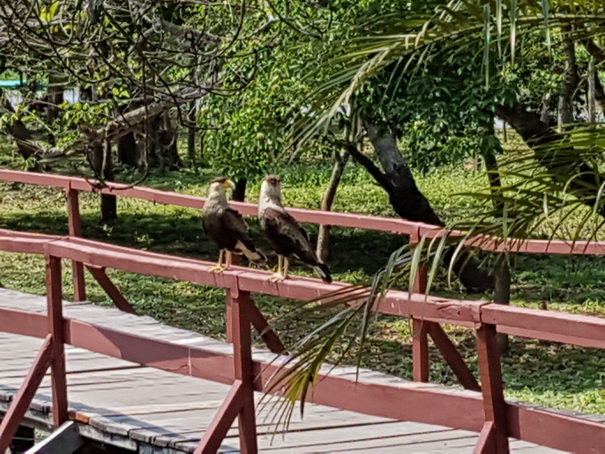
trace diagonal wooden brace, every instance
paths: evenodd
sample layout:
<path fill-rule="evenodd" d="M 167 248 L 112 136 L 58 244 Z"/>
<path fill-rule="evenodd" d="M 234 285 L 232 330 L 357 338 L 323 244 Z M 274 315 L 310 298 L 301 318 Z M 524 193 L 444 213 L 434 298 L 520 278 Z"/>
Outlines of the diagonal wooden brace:
<path fill-rule="evenodd" d="M 31 402 L 51 363 L 53 351 L 53 339 L 49 333 L 41 349 L 33 363 L 21 387 L 11 403 L 9 408 L 0 425 L 0 452 L 3 453 L 7 450 Z"/>
<path fill-rule="evenodd" d="M 428 332 L 435 345 L 437 346 L 443 357 L 453 371 L 464 388 L 469 390 L 480 391 L 480 385 L 460 354 L 441 326 L 437 323 L 429 322 L 428 327 Z"/>
<path fill-rule="evenodd" d="M 137 314 L 132 305 L 126 300 L 119 290 L 108 277 L 104 268 L 97 267 L 86 265 L 87 269 L 107 294 L 121 311 L 133 314 Z"/>
<path fill-rule="evenodd" d="M 243 384 L 241 380 L 236 380 L 232 386 L 217 414 L 204 434 L 197 448 L 195 449 L 194 454 L 213 454 L 217 452 L 222 442 L 235 419 L 239 414 L 243 406 Z"/>

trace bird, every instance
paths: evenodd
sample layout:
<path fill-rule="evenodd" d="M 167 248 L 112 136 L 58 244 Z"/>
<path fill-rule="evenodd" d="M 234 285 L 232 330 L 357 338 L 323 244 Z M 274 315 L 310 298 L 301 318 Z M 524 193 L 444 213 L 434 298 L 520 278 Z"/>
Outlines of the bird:
<path fill-rule="evenodd" d="M 208 199 L 203 209 L 202 218 L 202 225 L 205 232 L 219 247 L 220 251 L 217 266 L 211 267 L 209 271 L 220 272 L 230 269 L 232 258 L 232 254 L 245 255 L 249 261 L 259 265 L 265 264 L 267 260 L 265 255 L 256 249 L 250 236 L 248 226 L 239 212 L 230 207 L 227 200 L 226 189 L 234 189 L 234 184 L 229 178 L 219 177 L 212 180 L 209 185 Z"/>
<path fill-rule="evenodd" d="M 312 246 L 306 231 L 284 208 L 281 201 L 281 179 L 274 175 L 269 175 L 262 181 L 258 211 L 259 222 L 262 231 L 269 244 L 278 255 L 278 265 L 276 273 L 272 276 L 271 281 L 280 281 L 287 278 L 290 260 L 294 257 L 311 266 L 324 282 L 331 283 L 332 277 L 329 268 L 319 260 Z"/>

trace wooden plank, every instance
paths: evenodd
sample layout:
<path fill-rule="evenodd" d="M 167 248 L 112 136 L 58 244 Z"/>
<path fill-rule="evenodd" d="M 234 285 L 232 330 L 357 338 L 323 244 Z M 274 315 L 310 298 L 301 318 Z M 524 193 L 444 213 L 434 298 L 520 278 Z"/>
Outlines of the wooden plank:
<path fill-rule="evenodd" d="M 193 449 L 227 391 L 226 385 L 149 368 L 140 369 L 94 370 L 68 375 L 68 386 L 72 407 L 87 425 L 83 426 L 113 441 L 136 447 L 146 439 L 157 444 L 158 449 Z M 318 442 L 316 452 L 339 452 L 334 449 L 382 452 L 392 451 L 398 442 L 397 435 L 405 432 L 403 428 L 417 423 L 395 422 L 388 419 L 308 404 L 304 421 L 295 420 L 282 446 L 294 447 L 299 440 L 303 446 L 310 440 L 329 440 L 333 431 L 348 432 L 348 438 L 357 440 L 358 446 L 326 442 L 324 447 Z M 331 402 L 334 395 L 341 393 L 346 405 L 355 409 L 376 407 L 377 386 L 388 385 L 393 394 L 388 394 L 389 410 L 395 418 L 422 416 L 422 395 L 426 393 L 440 396 L 439 407 L 453 395 L 475 399 L 476 393 L 448 389 L 435 385 L 406 382 L 397 378 L 366 370 L 360 370 L 360 381 L 354 386 L 354 368 L 336 368 L 330 378 L 322 381 L 310 400 L 317 402 Z M 160 336 L 172 345 L 193 352 L 199 346 L 220 354 L 233 355 L 233 346 L 193 333 L 166 327 L 154 321 L 147 320 L 146 328 L 154 338 Z M 552 437 L 551 430 L 557 430 L 571 438 L 565 424 L 539 409 L 529 410 L 507 403 L 509 428 L 513 432 L 517 420 L 529 421 L 531 431 L 523 434 L 524 438 L 534 436 L 539 425 L 543 438 Z M 111 332 L 131 332 L 136 325 L 136 317 L 116 310 L 87 305 L 82 308 L 66 305 L 66 313 L 73 307 L 73 314 L 117 328 Z M 10 345 L 10 348 L 0 348 L 0 358 L 18 351 L 28 355 L 40 344 L 40 340 L 9 334 L 0 334 L 0 345 Z M 38 394 L 41 400 L 32 403 L 41 413 L 29 417 L 49 423 L 49 389 L 49 383 L 46 377 Z M 67 348 L 68 365 L 71 353 L 80 362 L 94 366 L 95 358 L 106 358 L 84 350 Z M 0 395 L 14 393 L 21 381 L 17 378 L 3 379 L 0 370 Z M 257 416 L 259 433 L 269 440 L 272 428 L 263 418 L 267 411 L 261 409 Z M 44 313 L 44 297 L 25 298 L 28 308 L 33 308 L 40 314 Z M 265 363 L 273 359 L 275 355 L 256 349 L 252 359 Z M 593 430 L 583 422 L 572 428 L 588 439 Z M 222 446 L 240 445 L 233 440 L 238 431 L 233 426 L 227 431 L 228 438 Z M 475 414 L 453 404 L 458 415 L 466 411 L 467 419 Z M 435 430 L 435 426 L 418 425 L 420 433 Z M 438 448 L 440 441 L 427 441 L 419 444 Z M 375 433 L 384 433 L 385 441 L 373 441 Z M 0 289 L 0 307 L 4 307 L 4 293 Z M 453 439 L 461 435 L 459 431 L 451 431 Z M 115 364 L 131 364 L 115 358 Z M 267 452 L 291 452 L 287 448 Z M 10 306 L 24 308 L 12 300 Z M 479 415 L 483 413 L 478 399 Z M 12 391 L 4 387 L 14 384 Z M 400 398 L 401 389 L 407 398 Z M 70 327 L 79 326 L 75 321 Z M 369 399 L 365 404 L 359 400 Z"/>
<path fill-rule="evenodd" d="M 71 421 L 65 423 L 43 440 L 38 443 L 28 450 L 27 450 L 25 454 L 71 454 L 84 445 L 84 440 L 79 433 L 76 423 Z"/>

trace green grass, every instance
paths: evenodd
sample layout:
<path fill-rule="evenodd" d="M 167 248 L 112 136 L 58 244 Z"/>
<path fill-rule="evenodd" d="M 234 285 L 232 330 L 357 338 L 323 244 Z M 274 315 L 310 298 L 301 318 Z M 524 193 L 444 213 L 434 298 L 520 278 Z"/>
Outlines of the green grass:
<path fill-rule="evenodd" d="M 605 414 L 605 352 L 513 337 L 509 354 L 503 362 L 507 396 L 549 406 Z M 81 194 L 84 233 L 86 237 L 142 249 L 216 261 L 218 250 L 203 234 L 197 210 L 159 205 L 137 200 L 121 198 L 118 202 L 119 220 L 111 225 L 103 224 L 99 219 L 97 194 Z M 605 317 L 605 299 L 603 258 L 589 257 L 519 256 L 514 263 L 513 303 L 521 306 L 546 308 Z M 110 276 L 140 313 L 149 315 L 171 325 L 193 330 L 219 338 L 224 338 L 224 291 L 188 283 L 111 271 Z M 64 194 L 52 189 L 16 184 L 0 183 L 0 227 L 28 231 L 67 234 Z M 386 261 L 393 250 L 403 244 L 406 239 L 385 233 L 336 228 L 332 232 L 330 264 L 336 279 L 354 283 L 370 284 L 373 275 Z M 411 379 L 412 364 L 410 324 L 408 320 L 380 316 L 371 336 L 362 366 Z M 472 171 L 461 169 L 443 169 L 418 179 L 419 186 L 440 213 L 450 220 L 471 214 L 477 207 L 477 201 L 467 201 L 453 194 L 483 185 L 483 177 Z M 394 215 L 385 194 L 360 168 L 350 166 L 346 173 L 336 201 L 335 210 L 388 216 Z M 283 177 L 285 203 L 291 206 L 317 208 L 330 173 L 330 165 L 311 163 L 285 168 L 271 169 Z M 44 294 L 44 264 L 42 258 L 2 252 L 0 256 L 0 281 L 7 287 L 38 294 Z M 209 170 L 198 173 L 186 171 L 151 174 L 144 183 L 149 186 L 204 196 L 207 182 L 214 176 Z M 449 326 L 448 331 L 458 344 L 461 353 L 476 372 L 477 362 L 473 331 Z M 255 300 L 269 319 L 276 320 L 292 312 L 297 303 L 258 295 Z M 296 341 L 320 321 L 299 318 L 278 325 L 279 334 L 288 342 Z M 455 377 L 436 351 L 431 349 L 431 380 L 455 385 Z M 87 282 L 90 301 L 105 305 L 111 302 L 90 277 Z M 435 292 L 447 296 L 478 298 L 462 293 L 457 286 L 449 290 L 442 279 L 436 285 Z M 257 201 L 260 180 L 250 181 L 248 200 Z M 64 268 L 65 296 L 72 297 L 68 263 Z M 258 243 L 265 247 L 252 218 L 250 223 Z M 293 267 L 293 273 L 310 275 L 306 268 Z M 141 175 L 130 175 L 122 181 L 136 181 Z M 316 237 L 316 226 L 308 226 L 312 237 Z"/>

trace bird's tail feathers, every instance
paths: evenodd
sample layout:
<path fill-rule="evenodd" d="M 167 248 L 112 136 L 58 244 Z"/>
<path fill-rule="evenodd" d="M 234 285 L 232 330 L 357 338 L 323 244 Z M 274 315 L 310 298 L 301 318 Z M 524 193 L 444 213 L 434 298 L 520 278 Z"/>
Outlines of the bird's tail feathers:
<path fill-rule="evenodd" d="M 316 273 L 320 276 L 323 281 L 327 283 L 331 283 L 332 282 L 332 278 L 330 270 L 326 265 L 322 263 L 318 263 L 318 265 L 313 267 Z"/>
<path fill-rule="evenodd" d="M 245 246 L 242 242 L 238 242 L 237 247 L 246 257 L 250 261 L 258 265 L 266 264 L 268 258 L 264 254 L 259 251 L 255 249 L 253 250 Z"/>

